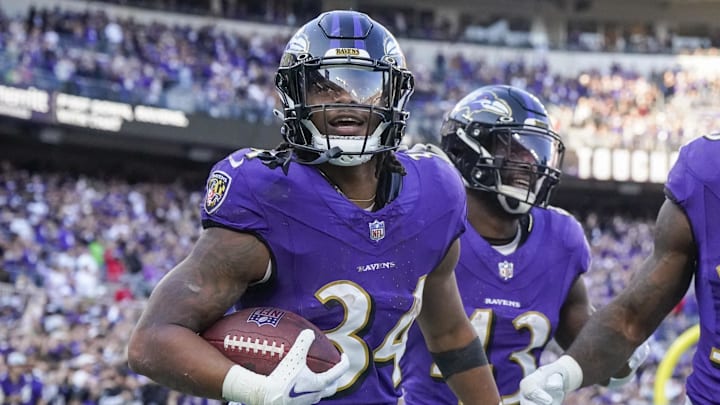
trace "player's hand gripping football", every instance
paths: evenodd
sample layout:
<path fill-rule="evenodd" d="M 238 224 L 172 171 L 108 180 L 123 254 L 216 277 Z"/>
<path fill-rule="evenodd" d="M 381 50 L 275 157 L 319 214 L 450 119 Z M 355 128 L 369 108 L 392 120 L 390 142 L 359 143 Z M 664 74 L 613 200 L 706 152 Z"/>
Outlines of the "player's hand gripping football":
<path fill-rule="evenodd" d="M 583 380 L 583 375 L 582 370 L 576 361 L 571 357 L 567 355 L 563 355 L 558 360 L 541 367 L 521 380 L 520 385 L 520 401 L 521 405 L 560 405 L 564 399 L 565 394 L 580 387 Z"/>
<path fill-rule="evenodd" d="M 346 354 L 342 354 L 340 362 L 327 371 L 320 373 L 315 373 L 308 368 L 306 357 L 311 345 L 315 339 L 314 331 L 305 328 L 298 336 L 291 349 L 270 375 L 263 376 L 238 365 L 234 365 L 226 375 L 223 385 L 223 396 L 226 400 L 238 402 L 249 405 L 298 405 L 315 404 L 323 398 L 334 395 L 337 390 L 338 379 L 346 372 L 349 366 L 349 361 Z"/>

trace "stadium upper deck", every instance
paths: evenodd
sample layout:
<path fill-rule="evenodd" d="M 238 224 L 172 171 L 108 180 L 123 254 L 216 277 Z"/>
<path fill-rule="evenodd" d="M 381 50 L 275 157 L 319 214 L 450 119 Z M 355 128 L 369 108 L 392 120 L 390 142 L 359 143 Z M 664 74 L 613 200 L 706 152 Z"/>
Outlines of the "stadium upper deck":
<path fill-rule="evenodd" d="M 165 117 L 188 123 L 185 136 L 164 136 L 154 140 L 168 144 L 153 151 L 193 155 L 193 159 L 210 159 L 230 149 L 250 144 L 269 148 L 280 140 L 272 111 L 276 104 L 272 75 L 285 39 L 293 29 L 291 16 L 312 2 L 279 1 L 230 13 L 232 2 L 220 2 L 221 13 L 269 21 L 261 23 L 127 7 L 133 0 L 117 1 L 120 5 L 69 0 L 24 2 L 0 1 L 5 16 L 0 17 L 0 71 L 2 75 L 0 110 L 17 112 L 18 98 L 29 96 L 22 89 L 39 88 L 60 127 L 54 130 L 64 133 L 87 127 L 122 132 L 140 117 L 126 112 L 138 105 L 162 108 Z M 720 88 L 717 67 L 719 57 L 658 54 L 577 52 L 568 50 L 544 50 L 406 38 L 402 41 L 419 84 L 409 106 L 414 116 L 408 129 L 407 142 L 435 141 L 442 115 L 462 94 L 487 83 L 511 83 L 536 93 L 546 102 L 569 147 L 567 173 L 584 178 L 661 182 L 677 148 L 690 138 L 719 127 L 717 92 Z M 230 120 L 199 137 L 193 114 Z M 362 5 L 399 24 L 397 10 L 377 1 Z M 99 114 L 77 108 L 81 104 L 90 104 L 94 100 L 111 100 L 119 103 Z M 152 130 L 164 125 L 138 128 L 134 134 L 142 148 L 151 147 Z M 190 1 L 160 1 L 144 2 L 165 7 L 175 3 L 179 10 Z M 58 93 L 83 97 L 70 102 L 57 103 Z M 492 14 L 498 12 L 498 2 L 481 2 Z M 594 15 L 592 7 L 589 11 L 566 10 L 566 15 Z M 535 8 L 558 7 L 551 2 L 535 1 Z M 226 125 L 229 121 L 245 123 L 242 130 Z M 192 143 L 196 146 L 170 147 L 175 138 L 178 144 Z M 434 20 L 425 36 L 434 39 Z M 197 150 L 205 145 L 213 145 L 214 151 Z M 225 126 L 238 132 L 222 133 Z M 277 5 L 268 12 L 267 4 Z M 248 134 L 261 134 L 251 140 Z M 201 123 L 208 127 L 214 120 Z"/>

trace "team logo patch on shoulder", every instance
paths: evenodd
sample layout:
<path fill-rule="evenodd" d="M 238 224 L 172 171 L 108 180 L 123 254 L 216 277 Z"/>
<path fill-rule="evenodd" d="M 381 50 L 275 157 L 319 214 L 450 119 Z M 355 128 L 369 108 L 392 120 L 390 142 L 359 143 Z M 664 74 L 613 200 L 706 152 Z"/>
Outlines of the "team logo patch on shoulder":
<path fill-rule="evenodd" d="M 370 236 L 371 240 L 376 241 L 382 240 L 385 236 L 385 226 L 384 221 L 375 220 L 369 224 Z"/>
<path fill-rule="evenodd" d="M 232 179 L 228 174 L 222 171 L 217 170 L 212 172 L 207 182 L 204 206 L 205 211 L 209 214 L 211 214 L 219 208 L 226 198 Z"/>
<path fill-rule="evenodd" d="M 247 322 L 250 323 L 256 323 L 258 326 L 269 325 L 276 327 L 285 314 L 287 312 L 273 308 L 258 308 L 251 313 L 248 317 Z"/>

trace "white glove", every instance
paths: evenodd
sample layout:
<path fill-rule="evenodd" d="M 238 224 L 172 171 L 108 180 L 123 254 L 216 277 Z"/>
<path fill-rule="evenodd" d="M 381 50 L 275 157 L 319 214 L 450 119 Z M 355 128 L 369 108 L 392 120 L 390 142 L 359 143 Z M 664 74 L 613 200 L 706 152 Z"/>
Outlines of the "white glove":
<path fill-rule="evenodd" d="M 566 394 L 577 389 L 581 386 L 583 379 L 583 373 L 578 363 L 571 357 L 567 355 L 563 355 L 558 360 L 541 367 L 521 380 L 520 385 L 520 401 L 521 405 L 558 405 L 562 403 Z"/>
<path fill-rule="evenodd" d="M 617 378 L 611 377 L 607 385 L 608 388 L 616 388 L 624 385 L 634 379 L 637 370 L 646 360 L 650 351 L 649 343 L 646 341 L 635 349 L 635 350 L 627 362 L 628 365 L 631 370 L 625 377 Z"/>
<path fill-rule="evenodd" d="M 315 373 L 308 368 L 306 357 L 311 345 L 315 339 L 313 330 L 307 329 L 301 332 L 290 350 L 286 356 L 269 376 L 264 376 L 253 372 L 239 365 L 234 365 L 228 372 L 223 382 L 222 393 L 224 399 L 249 405 L 300 405 L 315 404 L 323 398 L 334 395 L 337 390 L 338 379 L 349 369 L 349 361 L 346 354 L 342 354 L 340 362 L 327 371 L 320 373 Z"/>

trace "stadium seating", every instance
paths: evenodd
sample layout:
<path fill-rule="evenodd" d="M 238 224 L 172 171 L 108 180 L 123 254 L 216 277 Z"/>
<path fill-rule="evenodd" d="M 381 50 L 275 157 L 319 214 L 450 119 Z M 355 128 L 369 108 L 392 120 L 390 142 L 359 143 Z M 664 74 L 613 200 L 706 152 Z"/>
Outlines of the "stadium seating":
<path fill-rule="evenodd" d="M 128 370 L 124 355 L 125 343 L 147 296 L 161 277 L 184 257 L 198 233 L 202 184 L 144 180 L 136 183 L 120 170 L 113 174 L 30 168 L 9 160 L 0 160 L 0 360 L 0 376 L 6 367 L 5 360 L 13 352 L 24 353 L 28 365 L 41 377 L 45 398 L 129 404 L 193 401 L 156 385 Z M 253 35 L 219 30 L 207 25 L 153 23 L 103 12 L 38 8 L 19 15 L 0 14 L 0 85 L 61 91 L 82 96 L 177 109 L 275 126 L 273 73 L 288 34 Z M 542 62 L 528 63 L 511 58 L 487 60 L 439 52 L 421 60 L 418 55 L 409 54 L 418 85 L 410 107 L 412 113 L 407 142 L 435 142 L 443 113 L 463 94 L 476 87 L 491 83 L 508 83 L 529 89 L 548 103 L 558 131 L 564 135 L 569 148 L 598 147 L 673 151 L 692 137 L 719 126 L 720 78 L 698 74 L 680 67 L 661 69 L 648 76 L 627 65 L 568 74 Z M 586 281 L 594 303 L 601 307 L 628 282 L 630 271 L 651 249 L 652 219 L 613 213 L 575 212 L 582 221 L 593 251 L 593 264 Z M 640 369 L 638 381 L 615 392 L 593 386 L 571 394 L 567 404 L 651 404 L 655 371 L 670 343 L 698 320 L 692 291 L 653 335 L 650 361 Z M 231 17 L 277 24 L 291 23 L 306 16 L 285 11 L 269 17 L 238 9 Z M 689 372 L 689 364 L 682 358 L 667 392 L 670 397 L 682 395 L 680 382 Z M 168 5 L 163 1 L 117 0 L 108 3 L 143 6 Z M 206 10 L 187 8 L 195 2 L 173 1 L 181 12 L 202 13 Z M 443 33 L 434 35 L 434 40 L 451 39 Z M 394 15 L 387 15 L 385 21 L 395 21 Z M 449 44 L 438 41 L 437 49 Z"/>

